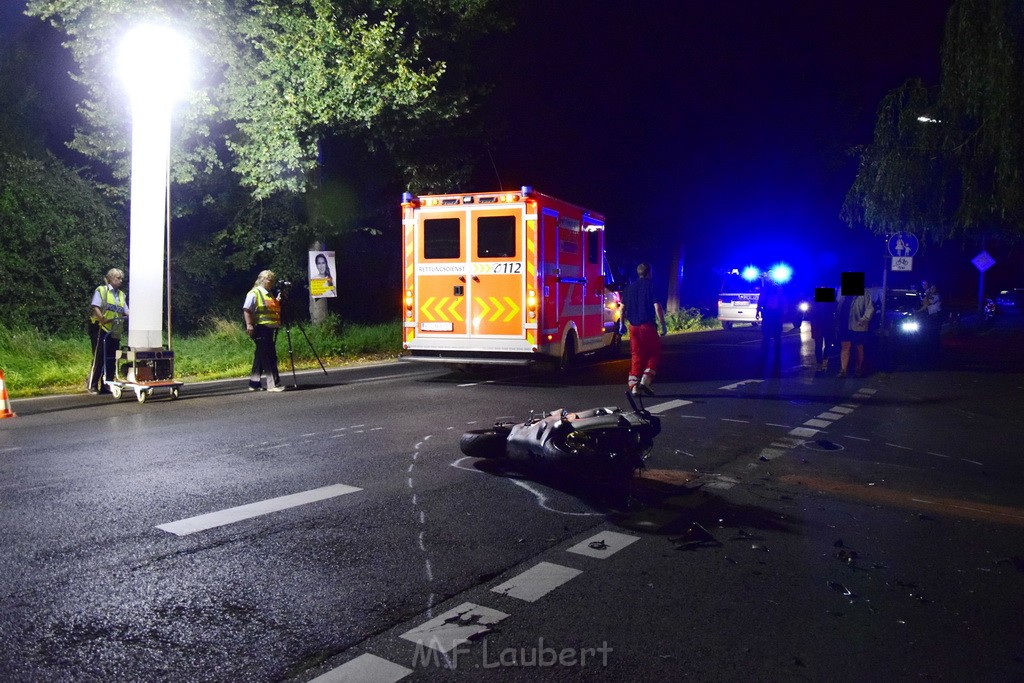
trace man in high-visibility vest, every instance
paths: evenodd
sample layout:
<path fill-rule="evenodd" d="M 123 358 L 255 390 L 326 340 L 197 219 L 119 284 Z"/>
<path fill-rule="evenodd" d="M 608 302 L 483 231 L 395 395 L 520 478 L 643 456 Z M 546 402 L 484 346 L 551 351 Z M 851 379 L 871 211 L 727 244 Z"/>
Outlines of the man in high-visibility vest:
<path fill-rule="evenodd" d="M 263 375 L 267 374 L 266 391 L 279 392 L 286 390 L 280 381 L 276 348 L 276 336 L 281 324 L 280 300 L 270 293 L 276 282 L 276 275 L 271 270 L 263 270 L 258 276 L 252 289 L 248 292 L 242 307 L 247 333 L 254 341 L 256 345 L 251 374 L 249 380 L 249 391 L 258 391 L 262 389 L 261 380 Z"/>
<path fill-rule="evenodd" d="M 106 273 L 105 284 L 96 288 L 92 297 L 89 330 L 93 358 L 87 382 L 87 388 L 90 393 L 108 393 L 109 389 L 103 380 L 113 380 L 115 375 L 115 354 L 121 337 L 126 327 L 128 312 L 125 293 L 120 289 L 124 279 L 123 271 L 113 267 Z"/>

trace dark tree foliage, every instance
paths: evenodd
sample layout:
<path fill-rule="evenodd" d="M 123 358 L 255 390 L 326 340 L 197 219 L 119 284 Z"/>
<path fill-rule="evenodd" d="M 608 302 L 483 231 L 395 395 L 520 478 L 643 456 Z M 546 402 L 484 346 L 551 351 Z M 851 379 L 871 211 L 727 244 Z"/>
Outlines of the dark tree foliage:
<path fill-rule="evenodd" d="M 888 94 L 880 106 L 873 142 L 862 151 L 858 175 L 844 202 L 842 217 L 850 224 L 861 224 L 878 233 L 911 230 L 930 243 L 990 236 L 1013 240 L 1024 236 L 1024 21 L 1024 3 L 1019 0 L 959 0 L 948 14 L 942 53 L 941 85 L 930 89 L 914 79 Z"/>
<path fill-rule="evenodd" d="M 84 332 L 92 290 L 101 283 L 103 274 L 111 267 L 125 267 L 127 230 L 120 216 L 110 208 L 95 187 L 50 155 L 34 158 L 16 153 L 0 152 L 0 234 L 4 243 L 0 253 L 0 289 L 4 294 L 4 324 L 14 328 L 21 326 L 33 327 L 48 332 Z"/>

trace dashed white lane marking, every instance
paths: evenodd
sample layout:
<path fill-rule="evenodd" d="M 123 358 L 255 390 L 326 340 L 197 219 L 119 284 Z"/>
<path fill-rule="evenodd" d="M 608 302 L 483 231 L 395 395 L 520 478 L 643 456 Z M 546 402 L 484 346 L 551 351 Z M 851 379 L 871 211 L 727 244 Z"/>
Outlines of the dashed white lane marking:
<path fill-rule="evenodd" d="M 934 452 L 928 452 L 929 455 L 931 455 L 943 458 L 950 458 L 950 456 L 948 455 L 943 454 Z"/>
<path fill-rule="evenodd" d="M 836 420 L 842 418 L 844 415 L 844 413 L 835 412 L 831 411 L 827 411 L 817 416 L 818 419 L 827 420 Z"/>
<path fill-rule="evenodd" d="M 401 635 L 401 638 L 419 645 L 429 647 L 443 653 L 450 652 L 458 645 L 490 630 L 490 626 L 503 620 L 510 615 L 499 611 L 466 602 L 448 611 Z"/>
<path fill-rule="evenodd" d="M 567 549 L 568 552 L 601 559 L 608 557 L 637 541 L 639 537 L 612 531 L 605 531 L 583 541 Z"/>
<path fill-rule="evenodd" d="M 828 420 L 816 419 L 810 419 L 803 423 L 804 426 L 822 429 L 832 426 L 832 421 Z"/>
<path fill-rule="evenodd" d="M 817 429 L 800 427 L 801 428 L 796 428 L 790 431 L 789 434 L 795 436 L 805 438 L 812 438 L 821 431 Z"/>
<path fill-rule="evenodd" d="M 653 414 L 661 414 L 670 410 L 692 404 L 692 401 L 678 399 L 655 405 L 648 408 L 647 410 Z"/>
<path fill-rule="evenodd" d="M 853 412 L 855 408 L 849 406 L 841 405 L 839 406 L 834 406 L 828 410 L 829 412 L 842 414 L 847 415 Z"/>
<path fill-rule="evenodd" d="M 898 444 L 886 442 L 885 445 L 888 446 L 900 449 L 907 450 L 914 450 L 909 447 L 903 446 Z"/>
<path fill-rule="evenodd" d="M 362 489 L 342 484 L 337 484 L 240 506 L 160 525 L 156 527 L 167 532 L 182 536 L 302 505 L 361 491 Z"/>
<path fill-rule="evenodd" d="M 491 589 L 492 591 L 529 602 L 534 602 L 553 590 L 564 584 L 582 573 L 580 570 L 548 562 L 541 562 L 530 569 L 507 581 Z"/>
<path fill-rule="evenodd" d="M 702 416 L 690 415 L 683 414 L 685 415 L 681 415 L 681 417 L 691 419 L 698 419 L 702 420 L 707 419 L 706 416 Z"/>
<path fill-rule="evenodd" d="M 723 386 L 718 388 L 720 390 L 734 390 L 745 385 L 755 383 L 761 383 L 765 380 L 759 379 L 749 379 L 743 381 L 728 385 Z"/>
<path fill-rule="evenodd" d="M 970 463 L 976 465 L 980 466 L 984 466 L 983 463 L 973 460 L 965 458 L 960 458 L 962 461 Z"/>
<path fill-rule="evenodd" d="M 311 683 L 393 683 L 413 673 L 413 670 L 368 653 L 364 653 L 358 657 L 314 679 Z"/>
<path fill-rule="evenodd" d="M 737 423 L 745 424 L 749 424 L 748 420 L 733 419 L 727 418 L 720 418 L 722 422 L 723 421 Z"/>
<path fill-rule="evenodd" d="M 862 437 L 860 437 L 849 435 L 844 435 L 844 438 L 868 442 L 870 439 Z"/>
<path fill-rule="evenodd" d="M 874 395 L 877 391 L 877 390 L 869 388 L 861 388 L 855 393 L 858 393 L 870 395 Z"/>
<path fill-rule="evenodd" d="M 778 427 L 788 429 L 793 428 L 789 425 L 780 424 L 776 423 L 766 423 L 765 422 L 766 426 Z"/>

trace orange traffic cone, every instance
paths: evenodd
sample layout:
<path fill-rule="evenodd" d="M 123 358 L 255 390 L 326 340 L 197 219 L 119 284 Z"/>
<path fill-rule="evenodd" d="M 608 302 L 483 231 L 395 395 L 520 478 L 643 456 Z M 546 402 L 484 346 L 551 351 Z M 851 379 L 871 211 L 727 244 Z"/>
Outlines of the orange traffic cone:
<path fill-rule="evenodd" d="M 14 417 L 17 415 L 11 410 L 11 406 L 5 382 L 4 373 L 2 369 L 0 369 L 0 419 L 5 418 Z"/>

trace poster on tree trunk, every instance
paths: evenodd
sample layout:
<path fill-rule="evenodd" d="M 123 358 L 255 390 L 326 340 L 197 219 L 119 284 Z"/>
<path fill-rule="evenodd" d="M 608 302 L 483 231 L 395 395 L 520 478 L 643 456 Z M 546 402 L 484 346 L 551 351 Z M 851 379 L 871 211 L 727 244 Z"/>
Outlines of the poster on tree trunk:
<path fill-rule="evenodd" d="M 311 296 L 315 299 L 333 297 L 337 296 L 334 278 L 335 266 L 335 251 L 309 251 L 309 282 Z"/>

